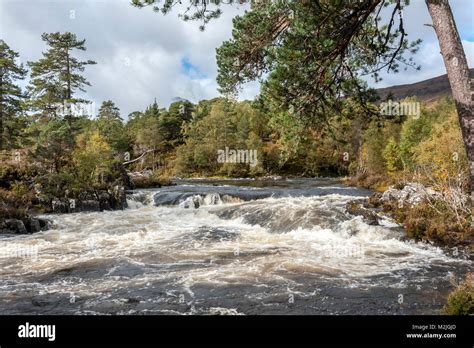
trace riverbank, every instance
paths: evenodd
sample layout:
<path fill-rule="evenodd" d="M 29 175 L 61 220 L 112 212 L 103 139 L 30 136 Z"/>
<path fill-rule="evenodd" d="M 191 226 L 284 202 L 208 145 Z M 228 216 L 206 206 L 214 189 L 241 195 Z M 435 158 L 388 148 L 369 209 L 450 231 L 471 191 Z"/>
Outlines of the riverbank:
<path fill-rule="evenodd" d="M 39 192 L 33 192 L 27 191 L 22 194 L 12 191 L 0 190 L 0 234 L 29 234 L 47 230 L 49 229 L 51 222 L 46 218 L 41 218 L 37 215 L 50 213 L 55 214 L 60 214 L 84 212 L 97 212 L 109 210 L 122 210 L 127 208 L 127 204 L 124 187 L 120 186 L 116 186 L 109 189 L 103 189 L 72 191 L 68 191 L 61 197 L 54 197 L 47 200 L 43 199 Z"/>
<path fill-rule="evenodd" d="M 122 166 L 116 165 L 116 176 L 103 184 L 89 187 L 75 187 L 62 190 L 55 188 L 60 184 L 55 182 L 39 183 L 35 172 L 31 168 L 13 166 L 5 167 L 0 177 L 0 227 L 0 234 L 28 234 L 47 230 L 51 223 L 46 219 L 36 217 L 40 214 L 63 214 L 85 212 L 98 212 L 112 210 L 122 210 L 127 208 L 126 191 L 133 189 L 168 186 L 173 184 L 169 178 L 162 176 L 156 176 L 152 171 L 134 172 L 126 172 Z M 18 181 L 19 177 L 23 181 Z"/>
<path fill-rule="evenodd" d="M 474 235 L 468 218 L 463 217 L 462 212 L 452 211 L 444 204 L 439 193 L 418 183 L 413 183 L 390 185 L 390 180 L 381 177 L 367 176 L 341 179 L 346 184 L 353 187 L 360 187 L 377 191 L 364 201 L 351 202 L 346 208 L 349 213 L 362 216 L 370 224 L 376 224 L 379 216 L 388 216 L 404 227 L 408 238 L 432 242 L 439 246 L 456 247 L 472 247 L 474 240 Z M 110 210 L 121 210 L 127 207 L 125 191 L 131 189 L 154 188 L 170 186 L 185 179 L 157 175 L 151 171 L 125 173 L 122 181 L 128 183 L 128 187 L 117 185 L 108 189 L 84 190 L 72 192 L 66 192 L 62 198 L 55 197 L 46 201 L 39 199 L 31 192 L 21 192 L 17 194 L 3 190 L 0 194 L 0 231 L 16 233 L 32 233 L 49 228 L 47 221 L 40 221 L 34 217 L 39 213 L 63 213 L 88 212 Z M 187 179 L 202 182 L 213 181 L 217 183 L 223 183 L 227 180 L 235 180 L 243 182 L 252 181 L 264 186 L 266 182 L 281 182 L 285 180 L 298 180 L 298 177 L 266 176 L 261 177 L 233 179 L 221 177 Z M 342 178 L 333 178 L 335 183 Z"/>
<path fill-rule="evenodd" d="M 355 204 L 349 208 L 355 212 L 369 214 L 378 214 L 389 216 L 405 228 L 408 237 L 417 241 L 425 241 L 434 243 L 441 246 L 454 247 L 470 247 L 471 251 L 474 244 L 474 232 L 470 210 L 470 198 L 460 190 L 448 189 L 442 191 L 416 182 L 400 182 L 391 186 L 387 180 L 378 183 L 377 178 L 371 178 L 369 188 L 384 188 L 380 192 L 376 192 L 362 204 Z M 344 181 L 352 185 L 367 187 L 368 181 L 361 181 L 353 178 Z"/>
<path fill-rule="evenodd" d="M 29 197 L 25 196 L 20 196 L 12 192 L 0 188 L 0 234 L 28 234 L 48 230 L 50 222 L 46 219 L 38 218 L 36 212 L 31 211 L 28 207 Z"/>

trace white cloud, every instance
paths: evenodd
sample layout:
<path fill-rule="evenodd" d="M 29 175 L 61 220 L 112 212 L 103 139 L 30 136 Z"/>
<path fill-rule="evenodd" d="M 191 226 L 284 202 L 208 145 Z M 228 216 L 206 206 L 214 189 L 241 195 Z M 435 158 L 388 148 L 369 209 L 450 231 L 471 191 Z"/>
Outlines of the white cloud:
<path fill-rule="evenodd" d="M 103 100 L 111 99 L 119 106 L 124 116 L 135 110 L 142 110 L 156 98 L 160 106 L 166 106 L 177 96 L 196 101 L 218 96 L 216 79 L 217 71 L 215 49 L 232 36 L 232 17 L 245 11 L 246 6 L 224 6 L 224 15 L 210 23 L 204 33 L 198 30 L 199 22 L 183 22 L 178 16 L 179 8 L 166 16 L 153 12 L 151 8 L 137 9 L 132 7 L 129 0 L 0 0 L 0 36 L 15 50 L 19 52 L 23 61 L 39 59 L 45 48 L 40 37 L 43 32 L 72 31 L 80 38 L 86 38 L 87 52 L 78 54 L 83 58 L 96 60 L 99 64 L 86 67 L 86 76 L 93 86 L 87 88 L 86 96 L 100 105 Z M 446 73 L 433 29 L 423 25 L 431 22 L 424 0 L 412 1 L 404 16 L 407 30 L 411 39 L 421 38 L 425 41 L 415 59 L 423 66 L 419 73 L 412 70 L 384 76 L 384 82 L 374 87 L 414 82 Z M 473 39 L 472 17 L 474 2 L 470 0 L 457 0 L 451 2 L 458 27 L 463 37 Z M 181 62 L 184 57 L 203 74 L 203 79 L 183 74 Z M 244 85 L 240 99 L 252 99 L 259 91 L 258 81 Z M 463 41 L 470 65 L 474 65 L 474 42 Z M 72 10 L 75 18 L 70 17 Z"/>
<path fill-rule="evenodd" d="M 401 71 L 396 74 L 392 73 L 388 74 L 381 74 L 383 80 L 377 84 L 369 82 L 369 84 L 375 88 L 379 88 L 403 84 L 409 84 L 446 74 L 446 70 L 438 42 L 428 42 L 424 44 L 416 55 L 416 59 L 417 63 L 421 64 L 421 70 L 419 71 L 409 67 L 406 71 Z M 474 67 L 474 42 L 464 40 L 462 41 L 469 67 Z"/>

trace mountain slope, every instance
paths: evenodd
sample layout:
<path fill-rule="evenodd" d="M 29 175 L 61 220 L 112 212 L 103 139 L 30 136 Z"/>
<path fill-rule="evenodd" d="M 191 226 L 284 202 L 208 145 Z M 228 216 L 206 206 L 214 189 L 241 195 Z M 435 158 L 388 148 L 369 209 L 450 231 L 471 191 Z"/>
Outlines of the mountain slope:
<path fill-rule="evenodd" d="M 385 99 L 391 94 L 392 95 L 391 99 L 395 100 L 399 100 L 407 97 L 414 96 L 418 97 L 422 101 L 428 103 L 435 101 L 446 96 L 451 96 L 451 90 L 448 79 L 446 74 L 441 76 L 411 84 L 407 84 L 378 89 L 376 91 L 383 101 Z M 474 69 L 470 69 L 470 75 L 474 77 Z"/>

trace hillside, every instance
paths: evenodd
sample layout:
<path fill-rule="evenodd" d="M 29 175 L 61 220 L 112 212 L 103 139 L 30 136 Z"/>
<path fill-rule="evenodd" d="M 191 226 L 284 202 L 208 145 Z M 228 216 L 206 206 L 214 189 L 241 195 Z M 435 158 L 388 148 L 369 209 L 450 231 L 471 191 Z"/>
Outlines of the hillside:
<path fill-rule="evenodd" d="M 411 84 L 407 84 L 378 89 L 376 90 L 382 100 L 386 99 L 389 94 L 392 94 L 392 100 L 398 100 L 412 96 L 417 96 L 422 101 L 429 103 L 439 99 L 443 97 L 451 95 L 451 90 L 448 79 L 446 74 L 440 76 L 415 83 Z M 471 76 L 474 76 L 474 69 L 470 69 Z"/>

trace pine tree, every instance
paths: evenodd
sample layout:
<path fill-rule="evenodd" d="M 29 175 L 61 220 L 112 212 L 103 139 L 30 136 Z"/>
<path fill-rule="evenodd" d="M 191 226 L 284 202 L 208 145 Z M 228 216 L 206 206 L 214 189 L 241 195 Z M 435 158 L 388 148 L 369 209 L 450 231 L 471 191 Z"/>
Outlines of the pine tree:
<path fill-rule="evenodd" d="M 118 107 L 115 105 L 113 101 L 109 100 L 103 102 L 99 110 L 98 116 L 98 120 L 101 121 L 107 121 L 118 122 L 122 123 L 122 119 L 120 115 L 120 111 Z"/>
<path fill-rule="evenodd" d="M 64 172 L 64 168 L 69 164 L 72 151 L 74 147 L 74 138 L 72 134 L 71 129 L 67 121 L 61 118 L 55 118 L 50 120 L 41 131 L 37 139 L 37 145 L 35 150 L 32 154 L 33 158 L 42 164 L 44 168 L 47 168 L 49 172 L 58 174 Z"/>
<path fill-rule="evenodd" d="M 85 40 L 78 40 L 75 34 L 68 32 L 64 33 L 57 32 L 53 33 L 44 33 L 41 38 L 49 47 L 47 51 L 43 53 L 43 57 L 35 62 L 27 62 L 31 69 L 31 79 L 29 88 L 32 98 L 31 105 L 32 109 L 39 112 L 44 116 L 53 117 L 62 116 L 58 106 L 64 106 L 64 116 L 70 125 L 73 116 L 71 110 L 70 104 L 83 103 L 88 102 L 83 99 L 78 99 L 74 97 L 77 91 L 85 92 L 84 86 L 90 86 L 90 84 L 81 74 L 84 70 L 86 65 L 96 64 L 93 60 L 81 61 L 71 55 L 74 50 L 86 51 Z"/>
<path fill-rule="evenodd" d="M 97 121 L 98 126 L 100 134 L 106 139 L 108 143 L 115 151 L 120 152 L 125 152 L 128 148 L 128 143 L 126 135 L 123 130 L 124 128 L 122 119 L 120 115 L 120 109 L 110 100 L 108 100 L 103 102 L 99 110 Z"/>
<path fill-rule="evenodd" d="M 11 49 L 3 40 L 0 40 L 0 150 L 9 146 L 5 144 L 6 130 L 9 124 L 13 121 L 15 116 L 22 110 L 21 105 L 22 101 L 25 96 L 17 82 L 17 81 L 25 78 L 27 71 L 23 66 L 16 61 L 20 55 Z"/>
<path fill-rule="evenodd" d="M 146 108 L 145 113 L 145 117 L 153 117 L 157 119 L 159 118 L 160 114 L 160 110 L 156 100 L 156 97 L 154 101 L 154 102 Z"/>

